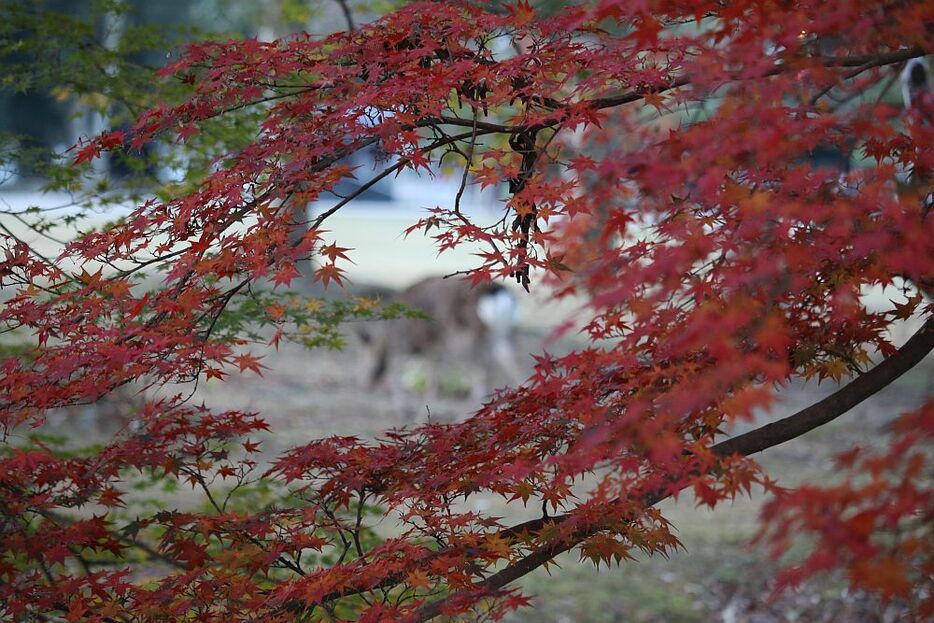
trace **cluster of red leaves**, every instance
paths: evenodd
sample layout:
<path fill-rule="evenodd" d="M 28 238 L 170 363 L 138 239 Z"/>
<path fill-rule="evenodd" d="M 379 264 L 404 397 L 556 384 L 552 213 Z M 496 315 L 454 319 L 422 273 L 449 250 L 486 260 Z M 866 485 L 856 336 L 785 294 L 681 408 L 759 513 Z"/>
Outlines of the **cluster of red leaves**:
<path fill-rule="evenodd" d="M 137 426 L 88 459 L 64 459 L 41 445 L 0 458 L 0 595 L 6 617 L 54 611 L 78 619 L 291 620 L 297 614 L 367 620 L 426 620 L 441 614 L 500 615 L 527 602 L 509 583 L 579 544 L 581 556 L 599 562 L 668 551 L 678 543 L 654 504 L 689 487 L 701 503 L 714 505 L 765 481 L 749 461 L 713 445 L 722 426 L 771 404 L 771 387 L 796 377 L 841 378 L 868 366 L 873 350 L 897 358 L 885 332 L 901 315 L 932 311 L 915 296 L 891 313 L 867 310 L 859 296 L 868 287 L 901 284 L 909 294 L 932 288 L 934 241 L 923 208 L 934 130 L 924 106 L 910 113 L 861 95 L 883 85 L 904 60 L 922 55 L 934 12 L 929 2 L 621 2 L 601 0 L 539 20 L 526 2 L 498 15 L 465 3 L 414 3 L 359 31 L 318 39 L 299 35 L 268 44 L 251 40 L 197 44 L 164 73 L 197 86 L 184 104 L 152 110 L 127 134 L 111 133 L 82 148 L 78 161 L 125 143 L 138 147 L 160 132 L 186 139 L 205 121 L 248 106 L 265 113 L 256 139 L 239 153 L 228 154 L 195 192 L 168 202 L 147 202 L 114 228 L 80 237 L 52 262 L 7 237 L 0 276 L 13 289 L 0 320 L 36 340 L 33 351 L 2 362 L 0 423 L 10 436 L 54 407 L 91 400 L 131 380 L 162 385 L 254 366 L 243 341 L 214 334 L 229 305 L 261 278 L 288 285 L 301 260 L 317 256 L 316 279 L 340 282 L 345 249 L 319 242 L 328 210 L 296 237 L 296 206 L 317 198 L 350 172 L 344 157 L 373 145 L 389 155 L 384 176 L 404 168 L 424 170 L 452 152 L 482 183 L 508 183 L 507 217 L 497 226 L 479 227 L 460 211 L 458 196 L 411 228 L 431 232 L 442 249 L 477 241 L 488 248 L 470 278 L 527 277 L 532 267 L 552 281 L 557 297 L 584 297 L 592 346 L 559 358 L 543 354 L 523 387 L 499 394 L 464 423 L 390 433 L 379 443 L 331 437 L 287 451 L 264 473 L 251 458 L 255 442 L 233 453 L 231 440 L 264 427 L 258 419 L 239 413 L 212 415 L 174 400 L 151 405 L 136 417 Z M 134 471 L 187 482 L 204 490 L 211 512 L 162 512 L 125 521 L 106 510 L 123 505 L 123 485 Z M 288 497 L 258 512 L 231 512 L 219 491 L 225 480 L 239 487 L 258 479 L 288 487 Z M 464 508 L 463 501 L 480 492 L 542 507 L 542 517 L 515 526 Z M 842 180 L 803 162 L 804 154 L 830 144 L 872 159 Z M 840 489 L 837 515 L 863 503 L 861 526 L 891 527 L 872 500 L 898 484 L 887 480 L 875 490 Z M 908 578 L 917 561 L 929 566 L 931 544 L 912 537 L 911 556 L 870 558 Z M 369 504 L 400 521 L 400 533 L 381 542 L 367 537 Z M 782 497 L 788 519 L 829 538 L 802 498 Z M 853 582 L 892 599 L 925 588 L 919 584 L 880 585 L 854 566 Z M 691 112 L 692 124 L 645 123 L 647 113 Z M 143 557 L 157 577 L 132 578 L 126 568 Z M 139 275 L 161 270 L 163 286 L 144 292 Z M 931 493 L 907 466 L 919 501 Z M 913 181 L 896 192 L 895 175 L 907 171 Z M 930 351 L 931 327 L 926 325 L 917 343 Z M 902 518 L 920 511 L 902 498 Z M 828 105 L 829 93 L 844 97 L 844 106 Z M 930 408 L 916 417 L 929 429 Z M 805 569 L 828 566 L 819 555 Z"/>
<path fill-rule="evenodd" d="M 807 485 L 781 492 L 763 509 L 769 531 L 763 534 L 778 555 L 785 553 L 793 542 L 803 536 L 816 536 L 816 545 L 805 560 L 785 570 L 780 577 L 779 587 L 799 584 L 812 574 L 842 567 L 846 570 L 852 586 L 873 591 L 888 599 L 915 600 L 914 609 L 923 620 L 934 615 L 934 553 L 930 546 L 934 536 L 934 494 L 922 481 L 932 470 L 929 445 L 934 434 L 934 421 L 931 404 L 919 411 L 901 416 L 893 424 L 893 437 L 885 451 L 854 448 L 837 457 L 838 468 L 851 476 L 838 485 L 829 487 Z"/>

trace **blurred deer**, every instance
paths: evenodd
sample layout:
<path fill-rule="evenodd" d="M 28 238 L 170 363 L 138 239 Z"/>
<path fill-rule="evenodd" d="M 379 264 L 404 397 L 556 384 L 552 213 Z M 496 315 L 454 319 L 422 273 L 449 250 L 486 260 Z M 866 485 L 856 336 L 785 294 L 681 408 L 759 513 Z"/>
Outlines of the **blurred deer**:
<path fill-rule="evenodd" d="M 122 430 L 128 425 L 133 428 L 132 417 L 142 409 L 145 402 L 145 396 L 139 392 L 139 388 L 132 385 L 121 385 L 94 401 L 84 402 L 51 410 L 48 414 L 47 421 L 50 432 L 67 431 L 80 436 L 82 442 L 108 437 Z"/>
<path fill-rule="evenodd" d="M 518 320 L 518 303 L 514 294 L 501 285 L 488 283 L 474 286 L 465 280 L 430 277 L 419 281 L 392 297 L 393 301 L 425 314 L 428 318 L 402 318 L 384 322 L 364 340 L 368 342 L 368 356 L 366 379 L 371 389 L 387 383 L 398 403 L 409 392 L 404 386 L 404 367 L 412 357 L 421 357 L 427 362 L 424 396 L 429 400 L 436 397 L 443 379 L 439 373 L 449 370 L 468 375 L 471 398 L 479 400 L 495 387 L 520 381 L 521 369 L 516 355 L 515 333 Z"/>

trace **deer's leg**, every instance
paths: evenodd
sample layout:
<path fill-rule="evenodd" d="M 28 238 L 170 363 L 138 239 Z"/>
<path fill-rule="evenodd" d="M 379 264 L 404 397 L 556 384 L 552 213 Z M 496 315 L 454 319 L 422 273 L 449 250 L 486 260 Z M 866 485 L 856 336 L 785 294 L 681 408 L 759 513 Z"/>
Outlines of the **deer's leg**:
<path fill-rule="evenodd" d="M 514 334 L 510 331 L 491 331 L 482 342 L 483 347 L 477 358 L 479 371 L 481 376 L 479 382 L 486 393 L 501 387 L 515 385 L 522 381 L 522 370 L 516 352 Z"/>
<path fill-rule="evenodd" d="M 474 402 L 480 402 L 488 396 L 493 386 L 493 378 L 489 353 L 489 344 L 488 336 L 478 335 L 472 340 L 462 363 L 466 364 L 465 369 L 470 378 L 470 399 Z"/>
<path fill-rule="evenodd" d="M 398 352 L 398 350 L 391 347 L 387 349 L 385 364 L 385 378 L 388 384 L 394 411 L 399 415 L 403 424 L 407 425 L 415 422 L 417 414 L 414 398 L 411 391 L 406 387 L 405 370 L 408 359 L 405 353 Z"/>
<path fill-rule="evenodd" d="M 470 398 L 472 402 L 478 403 L 484 400 L 488 395 L 492 387 L 487 371 L 483 367 L 473 366 L 473 376 L 470 393 Z"/>
<path fill-rule="evenodd" d="M 361 388 L 367 391 L 372 391 L 385 384 L 387 361 L 388 357 L 387 330 L 385 326 L 370 323 L 369 325 L 357 328 L 354 333 L 358 341 L 359 349 L 359 366 L 358 381 Z"/>
<path fill-rule="evenodd" d="M 522 382 L 522 370 L 516 350 L 516 342 L 514 333 L 500 334 L 494 332 L 491 336 L 489 351 L 491 356 L 491 364 L 488 369 L 498 367 L 506 377 L 496 385 L 513 385 Z"/>

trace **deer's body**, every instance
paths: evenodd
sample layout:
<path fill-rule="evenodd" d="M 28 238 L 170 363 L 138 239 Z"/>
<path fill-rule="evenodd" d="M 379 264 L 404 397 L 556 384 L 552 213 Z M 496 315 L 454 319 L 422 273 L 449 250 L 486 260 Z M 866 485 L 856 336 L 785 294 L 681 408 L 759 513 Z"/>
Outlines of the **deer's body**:
<path fill-rule="evenodd" d="M 367 378 L 371 387 L 388 384 L 396 398 L 401 400 L 407 392 L 402 378 L 404 364 L 413 357 L 420 357 L 427 363 L 425 396 L 432 399 L 437 393 L 444 369 L 452 369 L 469 376 L 471 396 L 479 399 L 495 386 L 508 384 L 519 380 L 520 370 L 515 351 L 515 331 L 518 317 L 517 300 L 511 292 L 499 284 L 483 284 L 473 287 L 465 280 L 430 277 L 417 282 L 396 295 L 393 299 L 411 309 L 421 311 L 429 318 L 402 318 L 383 323 L 371 337 L 369 345 L 370 356 Z"/>
<path fill-rule="evenodd" d="M 135 424 L 132 420 L 133 416 L 142 409 L 146 401 L 144 394 L 139 392 L 139 387 L 131 384 L 119 386 L 95 400 L 57 408 L 48 412 L 48 417 L 52 427 L 73 430 L 82 442 L 112 435 L 128 426 L 132 431 Z"/>

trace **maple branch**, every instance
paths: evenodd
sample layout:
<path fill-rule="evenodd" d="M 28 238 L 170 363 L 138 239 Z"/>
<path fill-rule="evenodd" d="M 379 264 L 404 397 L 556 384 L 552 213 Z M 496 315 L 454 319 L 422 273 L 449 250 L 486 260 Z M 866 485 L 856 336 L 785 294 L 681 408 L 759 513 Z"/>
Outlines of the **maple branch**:
<path fill-rule="evenodd" d="M 344 197 L 333 206 L 323 212 L 309 225 L 309 229 L 316 229 L 321 226 L 324 220 L 331 216 L 352 201 L 361 195 L 383 179 L 396 172 L 401 170 L 404 166 L 408 164 L 409 160 L 405 159 L 400 159 L 397 163 L 388 167 L 381 172 L 370 179 L 351 193 Z"/>
<path fill-rule="evenodd" d="M 837 57 L 824 57 L 820 59 L 820 65 L 827 67 L 859 67 L 863 69 L 867 69 L 906 61 L 912 58 L 920 57 L 926 54 L 925 49 L 915 46 L 906 49 L 884 54 Z M 644 98 L 647 92 L 643 90 L 634 90 L 613 97 L 595 98 L 589 102 L 597 109 L 605 109 L 637 101 Z M 691 84 L 691 79 L 687 75 L 676 79 L 669 85 L 654 89 L 651 93 L 660 93 Z M 772 77 L 793 68 L 785 64 L 778 64 L 764 73 L 761 77 Z"/>
<path fill-rule="evenodd" d="M 839 57 L 819 57 L 819 65 L 826 67 L 855 67 L 859 69 L 846 75 L 847 79 L 874 67 L 879 67 L 906 61 L 910 59 L 927 55 L 926 51 L 917 46 L 902 50 L 878 55 L 859 55 Z M 446 115 L 421 119 L 415 127 L 431 127 L 437 125 L 450 125 L 469 128 L 476 127 L 491 133 L 516 134 L 530 130 L 537 130 L 561 124 L 561 119 L 530 125 L 519 124 L 514 126 L 486 121 L 479 121 Z M 597 110 L 612 108 L 644 99 L 646 95 L 662 93 L 692 84 L 691 76 L 682 76 L 673 80 L 670 84 L 650 90 L 640 89 L 628 91 L 619 95 L 596 98 L 581 101 L 576 104 L 590 104 Z M 760 77 L 771 77 L 795 68 L 785 64 L 776 64 Z M 552 108 L 557 112 L 563 107 L 556 103 Z M 731 77 L 734 80 L 740 80 L 739 75 Z"/>
<path fill-rule="evenodd" d="M 716 454 L 722 456 L 739 455 L 748 456 L 785 443 L 835 419 L 887 386 L 923 360 L 934 347 L 934 317 L 930 317 L 920 329 L 893 355 L 826 398 L 788 417 L 716 444 L 710 448 Z M 407 620 L 415 622 L 427 621 L 439 615 L 447 603 L 470 594 L 492 594 L 596 534 L 607 529 L 606 521 L 575 533 L 571 538 L 546 545 L 474 585 L 474 588 L 454 593 L 442 599 L 427 603 L 420 608 Z M 539 530 L 547 523 L 556 524 L 564 521 L 571 516 L 567 514 L 548 518 L 541 518 L 511 527 L 502 533 L 510 537 Z M 664 492 L 657 490 L 647 493 L 643 500 L 646 507 L 652 506 L 673 495 L 668 487 Z"/>
<path fill-rule="evenodd" d="M 419 127 L 432 127 L 438 125 L 447 125 L 470 128 L 475 128 L 486 131 L 484 133 L 495 133 L 510 134 L 524 131 L 527 127 L 520 125 L 509 125 L 465 118 L 446 115 L 439 115 L 441 116 L 425 118 L 416 125 Z"/>
<path fill-rule="evenodd" d="M 156 549 L 140 539 L 129 536 L 126 532 L 120 531 L 111 532 L 111 535 L 128 547 L 134 547 L 142 551 L 152 559 L 160 561 L 170 566 L 180 569 L 188 569 L 184 564 L 160 552 Z M 49 509 L 33 509 L 36 514 L 55 524 L 69 524 L 74 523 L 74 519 Z"/>
<path fill-rule="evenodd" d="M 333 206 L 316 217 L 309 226 L 310 229 L 318 228 L 328 218 L 383 179 L 393 173 L 399 171 L 409 164 L 410 159 L 401 157 L 398 162 L 379 173 L 348 195 L 344 197 Z M 479 132 L 473 131 L 469 133 L 464 133 L 438 140 L 419 149 L 419 153 L 428 153 L 442 147 L 467 138 L 474 138 L 479 134 L 485 134 L 489 132 Z M 369 144 L 375 142 L 375 138 L 365 143 Z"/>
<path fill-rule="evenodd" d="M 896 353 L 828 397 L 788 417 L 718 443 L 711 448 L 717 455 L 726 456 L 736 454 L 748 456 L 789 441 L 831 421 L 848 411 L 888 385 L 919 363 L 934 347 L 934 317 L 931 317 Z"/>

